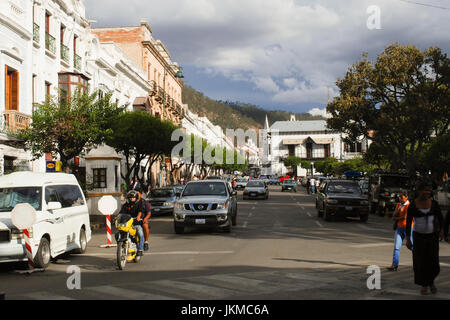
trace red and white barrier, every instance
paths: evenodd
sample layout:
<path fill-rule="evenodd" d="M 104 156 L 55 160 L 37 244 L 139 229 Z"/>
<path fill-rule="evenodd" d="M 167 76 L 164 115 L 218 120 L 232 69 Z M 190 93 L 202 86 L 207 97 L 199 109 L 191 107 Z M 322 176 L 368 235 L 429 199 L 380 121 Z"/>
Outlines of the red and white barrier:
<path fill-rule="evenodd" d="M 107 215 L 106 218 L 107 237 L 107 244 L 110 245 L 112 244 L 111 227 L 111 216 L 109 215 Z"/>
<path fill-rule="evenodd" d="M 112 243 L 111 228 L 111 214 L 113 214 L 117 209 L 117 200 L 113 197 L 109 195 L 108 196 L 104 196 L 99 200 L 98 204 L 98 208 L 101 213 L 106 216 L 107 241 L 107 245 L 102 245 L 99 247 L 107 248 L 116 246 L 117 245 Z"/>
<path fill-rule="evenodd" d="M 28 228 L 23 230 L 25 241 L 25 245 L 29 268 L 32 269 L 34 268 L 33 253 L 32 247 L 30 241 L 30 237 Z"/>

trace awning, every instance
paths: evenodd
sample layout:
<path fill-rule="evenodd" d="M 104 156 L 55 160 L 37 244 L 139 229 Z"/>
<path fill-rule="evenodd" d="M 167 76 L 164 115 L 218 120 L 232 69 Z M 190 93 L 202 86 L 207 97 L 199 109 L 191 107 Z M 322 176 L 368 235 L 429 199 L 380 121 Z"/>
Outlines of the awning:
<path fill-rule="evenodd" d="M 333 138 L 311 138 L 314 142 L 315 144 L 320 145 L 330 144 L 334 141 Z"/>
<path fill-rule="evenodd" d="M 304 139 L 283 139 L 283 145 L 299 145 L 304 144 L 302 143 L 306 140 Z"/>

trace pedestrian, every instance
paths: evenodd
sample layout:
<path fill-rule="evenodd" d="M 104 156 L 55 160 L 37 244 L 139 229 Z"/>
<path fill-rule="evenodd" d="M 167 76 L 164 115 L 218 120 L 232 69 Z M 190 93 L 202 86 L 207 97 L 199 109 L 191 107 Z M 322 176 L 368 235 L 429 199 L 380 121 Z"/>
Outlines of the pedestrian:
<path fill-rule="evenodd" d="M 315 178 L 313 177 L 311 177 L 310 181 L 311 189 L 311 193 L 314 194 L 315 194 L 316 182 Z"/>
<path fill-rule="evenodd" d="M 420 291 L 422 295 L 428 294 L 428 286 L 434 295 L 437 291 L 434 281 L 440 272 L 439 257 L 439 237 L 443 238 L 443 217 L 438 203 L 432 199 L 432 184 L 427 181 L 421 181 L 416 188 L 417 193 L 417 197 L 409 206 L 407 212 L 407 221 L 406 230 L 407 242 L 406 246 L 413 251 L 413 260 L 414 282 L 422 287 Z M 410 239 L 413 221 L 414 221 L 413 242 Z"/>
<path fill-rule="evenodd" d="M 407 210 L 410 204 L 406 192 L 400 192 L 399 197 L 399 201 L 396 206 L 395 210 L 393 214 L 392 220 L 395 221 L 394 226 L 395 233 L 394 238 L 394 248 L 392 265 L 386 269 L 390 271 L 397 271 L 399 263 L 400 253 L 401 248 L 404 240 L 406 236 L 406 226 Z"/>
<path fill-rule="evenodd" d="M 310 178 L 307 178 L 306 186 L 307 194 L 310 194 Z"/>

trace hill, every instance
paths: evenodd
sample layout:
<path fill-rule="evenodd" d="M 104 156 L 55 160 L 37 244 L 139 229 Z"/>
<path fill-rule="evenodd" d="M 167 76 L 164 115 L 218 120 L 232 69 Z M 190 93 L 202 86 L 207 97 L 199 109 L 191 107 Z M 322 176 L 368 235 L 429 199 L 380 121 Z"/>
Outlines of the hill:
<path fill-rule="evenodd" d="M 266 116 L 267 115 L 271 124 L 277 121 L 289 120 L 292 113 L 279 110 L 275 111 L 266 110 L 257 106 L 245 103 L 225 101 L 217 101 L 207 97 L 202 93 L 189 86 L 183 87 L 183 103 L 188 104 L 191 111 L 201 116 L 206 116 L 213 124 L 218 125 L 222 128 L 231 128 L 235 129 L 240 128 L 246 130 L 250 128 L 257 129 L 263 128 Z M 307 113 L 296 113 L 296 120 L 311 120 L 324 119 L 319 116 L 313 116 Z"/>

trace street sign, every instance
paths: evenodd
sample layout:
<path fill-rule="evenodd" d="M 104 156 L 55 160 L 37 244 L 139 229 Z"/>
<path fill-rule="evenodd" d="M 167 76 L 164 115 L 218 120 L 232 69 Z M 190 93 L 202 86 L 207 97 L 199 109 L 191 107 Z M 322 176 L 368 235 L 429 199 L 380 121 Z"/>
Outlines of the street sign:
<path fill-rule="evenodd" d="M 105 196 L 103 196 L 98 202 L 98 210 L 104 215 L 109 215 L 114 214 L 114 213 L 117 209 L 117 201 L 113 196 L 109 195 Z"/>
<path fill-rule="evenodd" d="M 36 211 L 30 204 L 26 203 L 19 203 L 21 204 L 17 204 L 11 212 L 11 220 L 14 225 L 20 230 L 23 230 L 28 229 L 34 225 L 36 221 Z"/>

